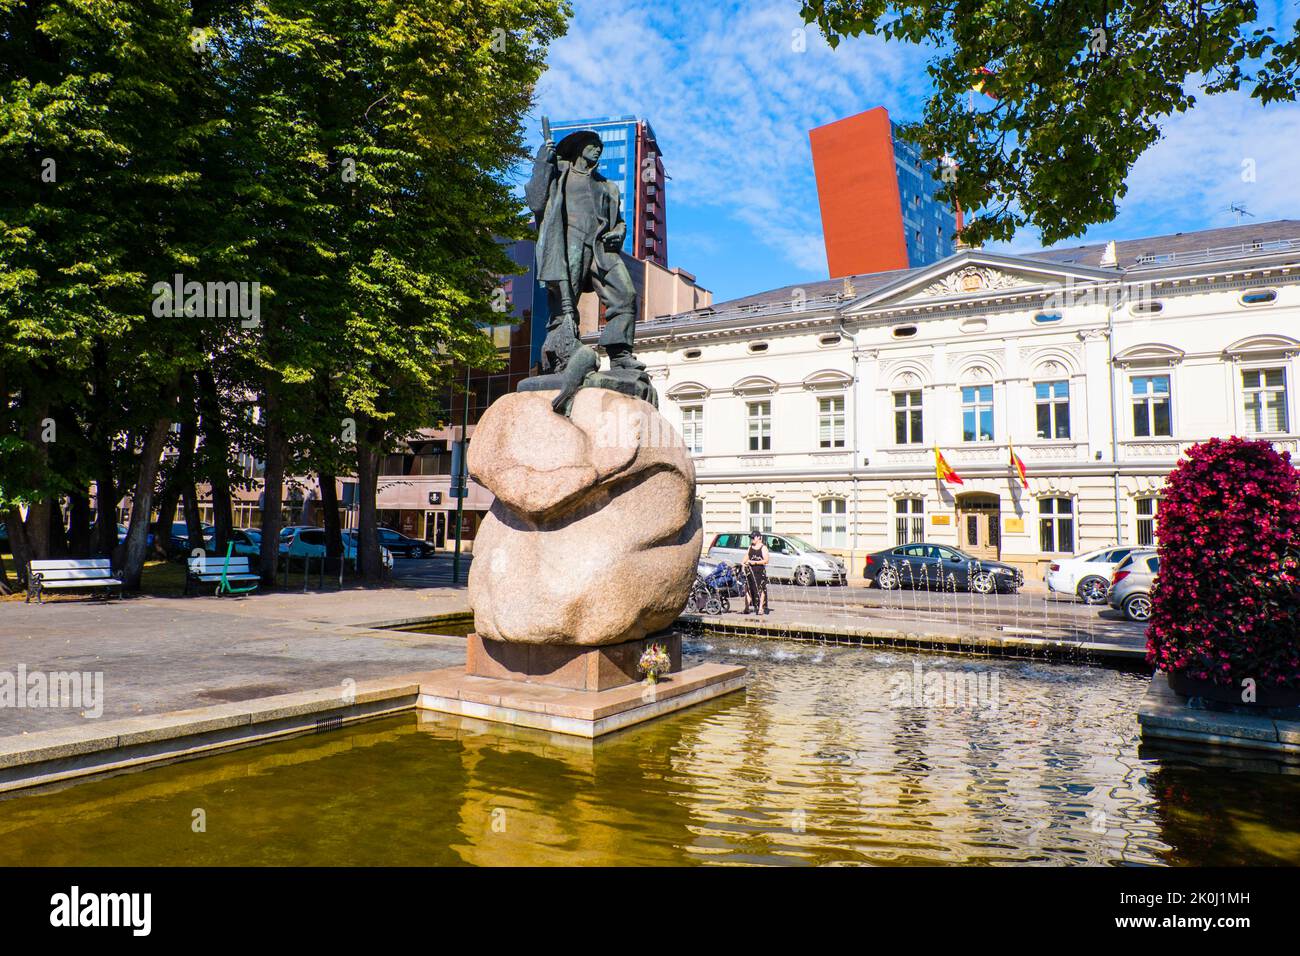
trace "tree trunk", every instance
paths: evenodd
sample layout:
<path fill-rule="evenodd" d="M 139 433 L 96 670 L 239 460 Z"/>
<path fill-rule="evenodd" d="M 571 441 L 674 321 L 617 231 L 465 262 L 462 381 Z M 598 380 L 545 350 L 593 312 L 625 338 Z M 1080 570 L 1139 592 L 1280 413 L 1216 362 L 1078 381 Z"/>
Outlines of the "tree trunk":
<path fill-rule="evenodd" d="M 96 520 L 94 546 L 96 553 L 105 556 L 111 556 L 117 546 L 117 512 L 118 496 L 114 477 L 112 445 L 105 441 L 98 450 L 99 457 L 96 484 Z"/>
<path fill-rule="evenodd" d="M 322 512 L 327 557 L 338 558 L 344 553 L 342 539 L 336 478 L 333 474 L 319 474 L 318 478 L 319 490 L 319 501 Z"/>
<path fill-rule="evenodd" d="M 223 556 L 233 528 L 233 514 L 228 466 L 229 455 L 229 441 L 225 433 L 220 408 L 220 401 L 214 377 L 209 370 L 203 369 L 198 373 L 199 405 L 203 435 L 203 456 L 211 492 L 214 532 L 214 551 Z"/>
<path fill-rule="evenodd" d="M 203 532 L 197 489 L 193 481 L 187 481 L 182 492 L 184 519 L 186 524 L 188 545 L 187 552 L 191 554 L 196 550 L 206 550 L 206 545 Z M 224 556 L 224 549 L 218 553 Z"/>
<path fill-rule="evenodd" d="M 60 500 L 55 498 L 48 502 L 48 520 L 47 557 L 57 559 L 63 559 L 69 557 L 67 535 L 64 523 L 64 518 Z"/>
<path fill-rule="evenodd" d="M 358 465 L 357 469 L 358 489 L 358 567 L 363 581 L 367 584 L 375 584 L 381 582 L 383 571 L 378 532 L 376 496 L 380 452 L 376 442 L 378 438 L 368 426 L 359 421 L 357 444 Z"/>
<path fill-rule="evenodd" d="M 169 470 L 159 497 L 158 516 L 153 525 L 154 541 L 154 553 L 165 557 L 169 556 L 171 548 L 171 532 L 184 479 L 183 471 L 178 460 L 173 462 Z"/>
<path fill-rule="evenodd" d="M 177 463 L 177 491 L 184 496 L 184 517 L 187 529 L 186 538 L 186 553 L 205 549 L 205 544 L 195 484 L 194 469 L 195 450 L 197 439 L 197 423 L 192 416 L 181 424 L 179 448 Z M 171 521 L 168 526 L 169 533 Z"/>
<path fill-rule="evenodd" d="M 5 511 L 5 521 L 9 534 L 11 551 L 15 566 L 15 574 L 19 585 L 25 585 L 28 578 L 28 566 L 32 556 L 24 522 L 17 506 L 12 506 Z"/>
<path fill-rule="evenodd" d="M 76 491 L 69 494 L 69 521 L 68 540 L 70 553 L 73 557 L 84 558 L 91 556 L 91 509 L 87 492 Z"/>
<path fill-rule="evenodd" d="M 28 550 L 28 560 L 46 559 L 50 557 L 51 502 L 47 500 L 29 503 L 26 520 L 23 526 Z"/>
<path fill-rule="evenodd" d="M 266 418 L 266 457 L 263 484 L 262 531 L 260 558 L 260 570 L 263 587 L 274 587 L 279 556 L 279 534 L 282 523 L 283 484 L 287 453 L 278 399 L 274 388 L 267 388 L 263 408 Z"/>
<path fill-rule="evenodd" d="M 162 417 L 155 421 L 149 432 L 140 455 L 131 511 L 131 519 L 127 535 L 122 563 L 121 578 L 126 588 L 136 592 L 140 589 L 142 571 L 147 555 L 147 541 L 155 487 L 161 456 L 165 447 L 171 424 L 170 418 Z"/>

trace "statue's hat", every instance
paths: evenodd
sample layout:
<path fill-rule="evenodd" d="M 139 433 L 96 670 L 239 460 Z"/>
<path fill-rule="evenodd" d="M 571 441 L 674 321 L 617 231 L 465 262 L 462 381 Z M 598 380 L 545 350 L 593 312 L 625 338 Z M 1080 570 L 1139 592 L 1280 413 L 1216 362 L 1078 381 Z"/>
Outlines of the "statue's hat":
<path fill-rule="evenodd" d="M 565 136 L 556 146 L 556 153 L 559 158 L 570 162 L 574 161 L 588 145 L 592 143 L 603 144 L 598 134 L 591 130 L 579 130 Z"/>

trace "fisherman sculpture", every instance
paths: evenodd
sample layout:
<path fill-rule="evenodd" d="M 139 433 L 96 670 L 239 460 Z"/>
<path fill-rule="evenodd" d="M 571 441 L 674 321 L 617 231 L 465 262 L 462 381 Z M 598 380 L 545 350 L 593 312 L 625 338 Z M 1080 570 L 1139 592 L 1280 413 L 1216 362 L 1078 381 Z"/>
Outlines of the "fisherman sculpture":
<path fill-rule="evenodd" d="M 597 342 L 609 357 L 611 370 L 643 371 L 645 367 L 632 353 L 636 312 L 636 292 L 620 251 L 627 235 L 618 187 L 598 173 L 597 166 L 603 147 L 597 133 L 586 129 L 566 135 L 557 145 L 550 138 L 549 124 L 543 119 L 544 142 L 538 152 L 524 197 L 539 222 L 536 250 L 537 279 L 546 285 L 550 312 L 542 358 L 543 373 L 564 373 L 579 347 L 577 302 L 583 292 L 594 291 L 604 305 L 606 323 Z"/>

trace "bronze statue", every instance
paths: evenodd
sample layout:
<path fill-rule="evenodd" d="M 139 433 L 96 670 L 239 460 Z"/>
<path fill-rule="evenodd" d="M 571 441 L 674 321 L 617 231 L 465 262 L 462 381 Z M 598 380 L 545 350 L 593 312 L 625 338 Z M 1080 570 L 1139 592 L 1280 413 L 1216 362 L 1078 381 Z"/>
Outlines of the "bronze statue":
<path fill-rule="evenodd" d="M 596 132 L 584 129 L 565 136 L 557 146 L 550 138 L 549 125 L 543 120 L 544 137 L 524 196 L 540 224 L 536 246 L 537 278 L 547 286 L 550 315 L 543 351 L 543 372 L 564 373 L 578 348 L 578 299 L 583 292 L 594 291 L 605 305 L 606 322 L 598 343 L 610 357 L 611 370 L 626 370 L 639 373 L 646 367 L 632 353 L 636 312 L 636 292 L 620 251 L 627 233 L 618 188 L 596 170 L 603 146 Z"/>

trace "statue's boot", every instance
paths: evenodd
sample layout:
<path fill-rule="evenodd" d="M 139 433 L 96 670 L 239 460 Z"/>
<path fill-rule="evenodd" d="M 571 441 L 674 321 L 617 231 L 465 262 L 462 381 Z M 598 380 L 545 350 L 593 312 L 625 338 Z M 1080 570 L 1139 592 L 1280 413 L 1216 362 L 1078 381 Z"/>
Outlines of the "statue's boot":
<path fill-rule="evenodd" d="M 563 371 L 563 384 L 560 392 L 552 402 L 552 407 L 556 412 L 568 416 L 572 399 L 589 373 L 599 368 L 599 357 L 595 349 L 586 345 L 579 345 L 572 355 Z"/>
<path fill-rule="evenodd" d="M 630 349 L 610 355 L 610 360 L 611 368 L 615 368 L 626 369 L 636 371 L 644 371 L 646 367 L 645 364 L 638 360 Z"/>

